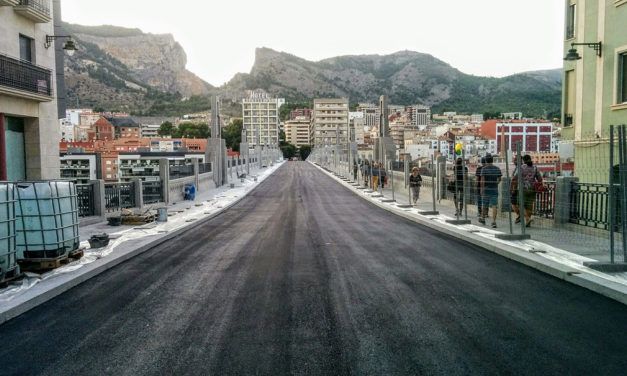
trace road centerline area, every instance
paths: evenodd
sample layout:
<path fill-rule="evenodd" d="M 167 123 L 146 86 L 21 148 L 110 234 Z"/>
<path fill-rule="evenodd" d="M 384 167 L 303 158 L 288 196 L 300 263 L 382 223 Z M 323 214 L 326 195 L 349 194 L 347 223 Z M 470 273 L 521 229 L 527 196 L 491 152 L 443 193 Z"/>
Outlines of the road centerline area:
<path fill-rule="evenodd" d="M 44 304 L 0 326 L 0 375 L 40 374 L 123 375 L 164 374 L 362 374 L 366 375 L 459 374 L 625 374 L 626 364 L 627 307 L 616 302 L 402 218 L 364 201 L 307 162 L 288 162 L 249 195 L 218 217 L 106 272 Z"/>

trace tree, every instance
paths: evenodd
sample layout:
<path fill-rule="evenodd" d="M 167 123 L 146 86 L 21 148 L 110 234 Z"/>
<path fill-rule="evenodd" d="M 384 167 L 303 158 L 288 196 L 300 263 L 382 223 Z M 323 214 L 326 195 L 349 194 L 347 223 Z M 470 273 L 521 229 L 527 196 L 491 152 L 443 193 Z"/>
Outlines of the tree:
<path fill-rule="evenodd" d="M 280 147 L 281 150 L 283 154 L 284 158 L 288 158 L 290 159 L 296 156 L 297 150 L 296 146 L 293 145 L 288 143 L 283 143 Z"/>
<path fill-rule="evenodd" d="M 310 145 L 304 145 L 299 148 L 300 157 L 302 160 L 306 160 L 310 154 L 312 149 Z"/>
<path fill-rule="evenodd" d="M 224 127 L 222 131 L 222 135 L 225 140 L 227 148 L 230 148 L 235 151 L 239 151 L 240 143 L 242 142 L 241 137 L 242 130 L 243 126 L 243 120 L 238 118 L 234 118 L 228 126 Z"/>
<path fill-rule="evenodd" d="M 192 138 L 197 139 L 208 138 L 210 134 L 209 128 L 207 123 L 188 123 L 179 124 L 177 131 L 172 134 L 173 137 L 182 138 Z"/>
<path fill-rule="evenodd" d="M 172 136 L 172 135 L 175 130 L 175 128 L 171 122 L 167 121 L 160 125 L 160 127 L 158 131 L 158 135 L 163 137 L 164 136 Z"/>

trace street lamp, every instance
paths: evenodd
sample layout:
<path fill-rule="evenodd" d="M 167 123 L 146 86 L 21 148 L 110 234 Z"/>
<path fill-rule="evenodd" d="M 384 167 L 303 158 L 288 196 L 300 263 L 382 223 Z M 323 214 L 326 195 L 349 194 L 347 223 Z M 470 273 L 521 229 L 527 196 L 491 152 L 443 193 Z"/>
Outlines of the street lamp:
<path fill-rule="evenodd" d="M 581 57 L 574 46 L 586 46 L 594 49 L 598 57 L 602 57 L 602 42 L 598 42 L 596 43 L 571 43 L 571 48 L 568 52 L 564 59 L 566 61 L 573 61 L 580 60 Z"/>
<path fill-rule="evenodd" d="M 58 36 L 52 35 L 46 35 L 46 39 L 44 45 L 44 46 L 47 50 L 51 46 L 53 41 L 57 39 L 63 38 L 67 38 L 68 39 L 64 45 L 63 48 L 67 53 L 69 56 L 73 56 L 76 50 L 78 49 L 75 44 L 71 36 L 62 35 Z"/>

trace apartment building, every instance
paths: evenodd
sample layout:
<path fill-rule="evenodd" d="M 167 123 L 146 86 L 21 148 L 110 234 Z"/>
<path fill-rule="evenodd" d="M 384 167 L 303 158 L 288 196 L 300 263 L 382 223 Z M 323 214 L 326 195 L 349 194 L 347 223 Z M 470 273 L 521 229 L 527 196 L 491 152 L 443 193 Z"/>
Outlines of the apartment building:
<path fill-rule="evenodd" d="M 419 127 L 423 128 L 429 125 L 431 121 L 431 108 L 427 106 L 416 105 L 408 108 L 407 110 L 410 114 L 411 122 L 413 126 Z"/>
<path fill-rule="evenodd" d="M 311 122 L 310 118 L 306 116 L 301 116 L 294 119 L 285 122 L 285 133 L 287 142 L 294 145 L 298 147 L 311 144 L 310 136 L 311 132 L 310 133 Z"/>
<path fill-rule="evenodd" d="M 279 140 L 279 109 L 286 101 L 282 98 L 271 98 L 268 94 L 261 90 L 250 91 L 247 98 L 243 99 L 242 103 L 243 125 L 247 135 L 247 141 L 250 147 L 261 146 L 278 146 Z"/>
<path fill-rule="evenodd" d="M 540 152 L 551 152 L 554 144 L 554 123 L 543 121 L 506 121 L 488 120 L 482 124 L 480 134 L 489 140 L 494 140 L 499 154 L 502 155 L 505 151 L 510 150 L 515 151 L 518 142 L 522 143 L 522 151 L 527 153 Z"/>
<path fill-rule="evenodd" d="M 320 147 L 326 145 L 334 145 L 338 144 L 343 145 L 348 143 L 350 131 L 349 126 L 349 103 L 347 98 L 337 98 L 333 99 L 314 99 L 314 108 L 311 131 L 311 139 L 316 147 Z"/>
<path fill-rule="evenodd" d="M 59 120 L 56 95 L 56 79 L 55 42 L 46 36 L 54 36 L 53 13 L 51 0 L 0 0 L 0 180 L 34 180 L 60 178 L 58 142 L 60 138 Z"/>
<path fill-rule="evenodd" d="M 87 184 L 92 180 L 101 179 L 100 160 L 100 156 L 95 153 L 75 153 L 62 155 L 60 156 L 60 179 L 67 180 L 80 184 Z"/>
<path fill-rule="evenodd" d="M 562 107 L 563 139 L 574 143 L 575 165 L 575 174 L 584 182 L 607 184 L 609 175 L 609 133 L 610 125 L 627 124 L 627 31 L 627 0 L 601 0 L 597 1 L 567 0 L 564 2 L 566 17 L 563 54 L 565 54 Z"/>

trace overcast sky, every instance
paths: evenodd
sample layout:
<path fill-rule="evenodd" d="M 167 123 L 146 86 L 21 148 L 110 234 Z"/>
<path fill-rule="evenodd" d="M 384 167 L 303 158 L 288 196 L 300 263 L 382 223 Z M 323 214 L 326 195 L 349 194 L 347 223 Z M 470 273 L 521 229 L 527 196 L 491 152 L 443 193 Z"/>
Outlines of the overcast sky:
<path fill-rule="evenodd" d="M 138 28 L 149 33 L 171 33 L 187 52 L 189 69 L 213 85 L 221 85 L 238 72 L 249 72 L 254 62 L 254 48 L 263 46 L 286 52 L 314 61 L 340 55 L 365 54 L 386 54 L 401 50 L 411 50 L 431 54 L 466 73 L 478 75 L 503 76 L 524 71 L 562 67 L 563 48 L 564 2 L 560 0 L 359 0 L 247 0 L 172 1 L 154 0 L 61 0 L 64 21 L 86 25 L 107 24 Z"/>

